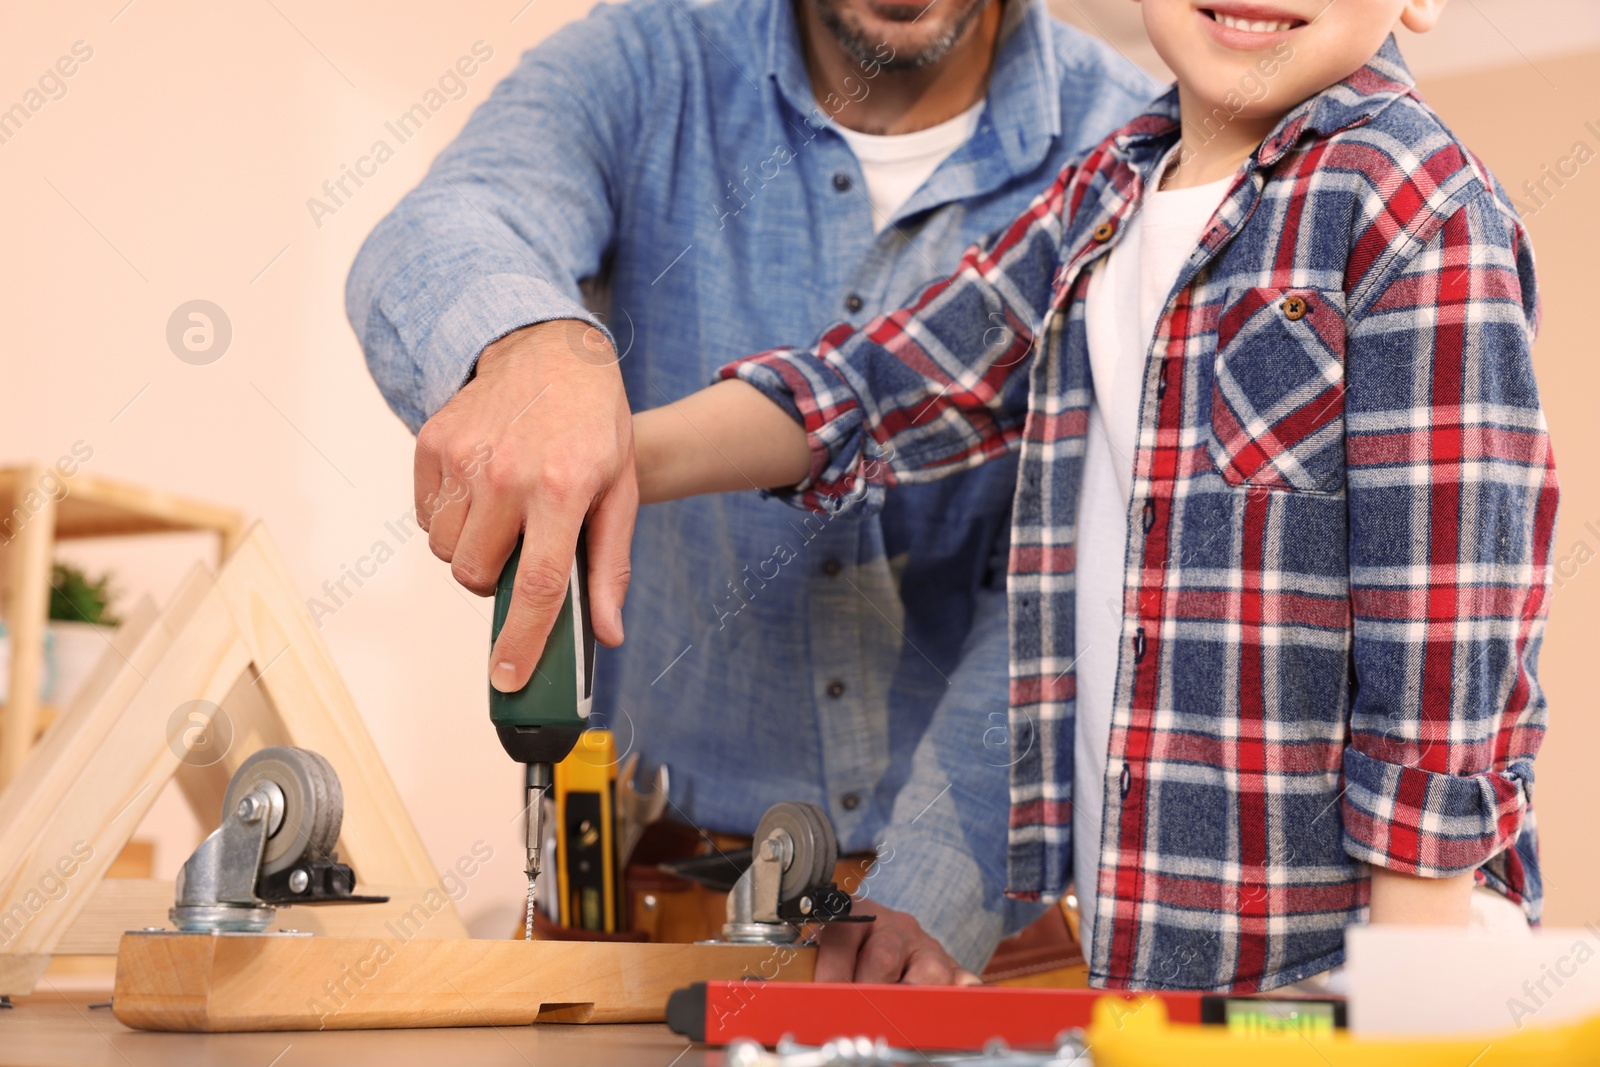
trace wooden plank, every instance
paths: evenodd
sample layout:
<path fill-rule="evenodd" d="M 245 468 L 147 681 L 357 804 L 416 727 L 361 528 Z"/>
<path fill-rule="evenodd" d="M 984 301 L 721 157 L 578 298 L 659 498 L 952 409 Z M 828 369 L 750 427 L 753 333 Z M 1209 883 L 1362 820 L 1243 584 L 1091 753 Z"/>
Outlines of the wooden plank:
<path fill-rule="evenodd" d="M 166 913 L 176 897 L 172 880 L 149 878 L 106 878 L 93 888 L 88 901 L 76 920 L 53 947 L 54 955 L 113 955 L 124 933 L 152 926 L 170 928 Z"/>
<path fill-rule="evenodd" d="M 430 937 L 449 936 L 455 914 L 444 907 L 448 900 L 442 891 L 427 887 L 369 884 L 363 881 L 357 887 L 362 894 L 390 896 L 388 903 L 285 907 L 278 910 L 274 929 L 294 929 L 328 937 L 381 938 L 397 936 L 396 931 L 412 938 L 426 931 Z M 169 879 L 107 878 L 94 887 L 83 910 L 53 948 L 55 955 L 115 955 L 124 934 L 152 927 L 171 929 L 168 912 L 175 899 L 174 883 Z"/>
<path fill-rule="evenodd" d="M 407 1028 L 453 1026 L 522 1026 L 535 1022 L 608 1023 L 661 1021 L 669 993 L 697 981 L 810 980 L 814 965 L 814 949 L 793 947 L 450 939 L 446 940 L 130 934 L 124 937 L 119 954 L 114 1000 L 117 1020 L 137 1029 L 201 1032 Z"/>
<path fill-rule="evenodd" d="M 236 538 L 243 521 L 238 510 L 177 494 L 104 478 L 80 471 L 62 480 L 67 488 L 56 517 L 56 536 L 60 539 L 178 531 L 214 531 L 226 540 Z M 19 490 L 38 485 L 38 477 L 30 479 L 25 468 L 0 469 L 0 503 L 9 504 Z"/>
<path fill-rule="evenodd" d="M 223 814 L 222 805 L 233 774 L 246 758 L 265 747 L 292 744 L 278 712 L 259 685 L 259 668 L 253 664 L 235 683 L 223 703 L 227 718 L 226 726 L 213 731 L 218 743 L 226 743 L 216 762 L 192 761 L 179 766 L 175 779 L 190 808 L 202 826 L 208 829 L 220 824 Z"/>
<path fill-rule="evenodd" d="M 256 687 L 277 710 L 284 732 L 266 743 L 291 744 L 312 749 L 330 760 L 339 776 L 345 797 L 345 816 L 338 851 L 364 882 L 419 886 L 436 885 L 439 878 L 366 726 L 282 559 L 263 525 L 255 524 L 235 549 L 217 579 L 259 673 Z M 436 937 L 467 935 L 452 906 L 449 916 L 439 916 Z"/>
<path fill-rule="evenodd" d="M 146 621 L 144 607 L 137 607 L 128 627 L 113 636 L 113 650 L 94 670 L 83 694 L 47 731 L 21 775 L 0 796 L 0 903 L 16 898 L 26 859 L 37 850 L 39 838 L 68 795 L 79 786 L 83 773 L 118 718 L 123 714 L 182 628 L 210 591 L 213 579 L 198 564 L 183 580 L 158 622 Z M 11 950 L 4 913 L 0 910 L 0 950 Z"/>
<path fill-rule="evenodd" d="M 257 526 L 216 579 L 197 565 L 158 619 L 141 605 L 94 673 L 82 697 L 54 724 L 11 788 L 0 794 L 0 994 L 27 994 L 54 952 L 109 953 L 122 931 L 163 924 L 173 895 L 170 884 L 105 881 L 110 866 L 169 779 L 176 775 L 203 825 L 215 825 L 226 780 L 247 756 L 268 744 L 295 744 L 318 751 L 330 760 L 340 777 L 347 807 L 338 849 L 369 891 L 393 896 L 390 904 L 292 910 L 285 922 L 328 934 L 383 937 L 398 923 L 412 939 L 425 927 L 429 938 L 465 938 L 466 930 L 437 876 L 358 712 L 266 532 Z"/>
<path fill-rule="evenodd" d="M 107 634 L 107 646 L 58 721 L 72 717 L 81 718 L 84 709 L 98 705 L 125 670 L 126 664 L 156 627 L 161 613 L 153 599 L 143 594 L 122 616 L 122 622 Z M 47 731 L 37 747 L 42 749 L 49 744 L 50 731 Z M 192 578 L 195 568 L 184 580 Z"/>
<path fill-rule="evenodd" d="M 101 733 L 123 709 L 171 640 L 172 633 L 157 621 L 158 613 L 149 597 L 141 597 L 111 638 L 111 646 L 91 673 L 71 706 L 50 725 L 36 747 L 37 759 L 31 760 L 10 787 L 0 794 L 0 901 L 7 897 L 18 865 L 67 789 L 72 787 L 76 778 L 55 768 L 81 766 L 100 739 Z M 174 610 L 184 614 L 187 593 L 203 593 L 202 584 L 210 584 L 201 567 L 193 569 L 174 598 Z"/>
<path fill-rule="evenodd" d="M 10 646 L 10 679 L 5 705 L 0 710 L 0 788 L 18 776 L 36 739 L 43 668 L 44 631 L 47 622 L 57 497 L 41 488 L 46 468 L 33 464 L 17 471 L 18 487 L 37 496 L 40 503 L 38 510 L 4 508 L 10 559 L 9 602 L 6 609 Z M 19 524 L 11 521 L 20 513 L 27 515 Z"/>
<path fill-rule="evenodd" d="M 53 764 L 53 786 L 58 798 L 37 837 L 18 862 L 6 856 L 16 874 L 0 907 L 0 943 L 8 954 L 49 954 L 86 904 L 89 897 L 179 764 L 182 748 L 169 743 L 168 728 L 173 712 L 188 701 L 220 702 L 249 663 L 249 652 L 238 636 L 223 598 L 213 589 L 207 591 L 127 706 L 108 723 L 82 765 Z M 64 790 L 58 783 L 72 779 Z"/>

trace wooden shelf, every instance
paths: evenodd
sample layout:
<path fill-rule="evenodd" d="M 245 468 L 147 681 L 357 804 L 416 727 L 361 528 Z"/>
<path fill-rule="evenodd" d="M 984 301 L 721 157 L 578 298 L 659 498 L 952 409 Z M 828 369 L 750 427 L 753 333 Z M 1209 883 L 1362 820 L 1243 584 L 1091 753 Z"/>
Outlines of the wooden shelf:
<path fill-rule="evenodd" d="M 54 539 L 59 540 L 169 532 L 198 531 L 217 533 L 224 540 L 224 555 L 241 534 L 243 520 L 239 511 L 196 499 L 81 473 L 63 481 L 68 493 L 54 502 Z M 17 496 L 38 488 L 37 476 L 29 473 L 43 468 L 20 466 L 0 469 L 0 516 L 11 514 L 18 505 Z"/>
<path fill-rule="evenodd" d="M 21 768 L 40 731 L 39 691 L 43 674 L 43 651 L 55 541 L 62 540 L 178 532 L 210 532 L 218 537 L 218 565 L 229 557 L 242 535 L 244 517 L 236 510 L 190 498 L 76 471 L 69 477 L 61 468 L 32 463 L 0 468 L 0 544 L 7 552 L 5 617 L 11 645 L 9 688 L 0 711 L 0 788 L 13 779 Z"/>

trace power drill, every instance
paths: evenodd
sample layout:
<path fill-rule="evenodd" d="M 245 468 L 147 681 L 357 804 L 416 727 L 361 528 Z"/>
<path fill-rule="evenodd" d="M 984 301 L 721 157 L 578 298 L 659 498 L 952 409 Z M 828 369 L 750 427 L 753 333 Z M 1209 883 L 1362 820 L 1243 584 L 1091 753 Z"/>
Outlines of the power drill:
<path fill-rule="evenodd" d="M 529 683 L 515 693 L 502 693 L 490 686 L 490 718 L 508 755 L 526 765 L 527 809 L 527 868 L 528 888 L 526 938 L 533 939 L 536 882 L 539 874 L 544 828 L 544 800 L 553 783 L 553 768 L 571 752 L 585 727 L 591 710 L 595 644 L 589 611 L 585 539 L 580 532 L 565 599 Z M 497 639 L 509 611 L 522 544 L 520 537 L 500 576 L 496 592 L 491 641 Z"/>

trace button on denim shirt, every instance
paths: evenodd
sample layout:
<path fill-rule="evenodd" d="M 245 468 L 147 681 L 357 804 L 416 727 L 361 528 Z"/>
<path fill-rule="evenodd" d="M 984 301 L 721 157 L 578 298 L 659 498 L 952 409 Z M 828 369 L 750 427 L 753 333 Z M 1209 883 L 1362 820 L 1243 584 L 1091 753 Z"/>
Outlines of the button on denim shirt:
<path fill-rule="evenodd" d="M 634 410 L 664 405 L 701 387 L 732 357 L 813 337 L 835 322 L 865 323 L 955 267 L 965 247 L 1012 220 L 1069 160 L 1141 110 L 1156 86 L 1114 52 L 1050 18 L 1037 0 L 1009 0 L 980 126 L 876 234 L 860 167 L 831 119 L 842 101 L 812 93 L 791 5 L 770 0 L 644 0 L 596 9 L 529 52 L 363 247 L 348 281 L 347 312 L 388 404 L 415 431 L 468 380 L 483 346 L 525 324 L 582 318 L 609 330 Z M 967 967 L 980 968 L 1001 936 L 1038 912 L 1003 896 L 1008 802 L 1007 657 L 1004 551 L 1015 464 L 1007 462 L 935 485 L 893 491 L 880 517 L 861 522 L 799 513 L 754 493 L 698 498 L 640 511 L 622 648 L 599 656 L 595 711 L 624 747 L 671 767 L 673 815 L 709 829 L 748 833 L 772 802 L 814 801 L 831 814 L 844 850 L 877 850 L 878 864 L 857 892 L 913 915 Z M 847 90 L 859 99 L 883 73 L 869 64 Z"/>

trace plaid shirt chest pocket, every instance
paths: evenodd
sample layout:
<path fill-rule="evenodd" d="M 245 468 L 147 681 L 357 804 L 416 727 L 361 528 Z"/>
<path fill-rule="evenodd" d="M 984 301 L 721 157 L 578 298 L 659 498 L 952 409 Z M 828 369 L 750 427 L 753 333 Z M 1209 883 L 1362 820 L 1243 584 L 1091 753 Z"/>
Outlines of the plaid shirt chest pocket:
<path fill-rule="evenodd" d="M 1210 399 L 1208 447 L 1217 469 L 1230 485 L 1327 494 L 1340 492 L 1344 484 L 1344 381 L 1345 333 L 1343 292 L 1301 288 L 1252 287 L 1227 291 L 1218 320 L 1217 349 Z"/>

